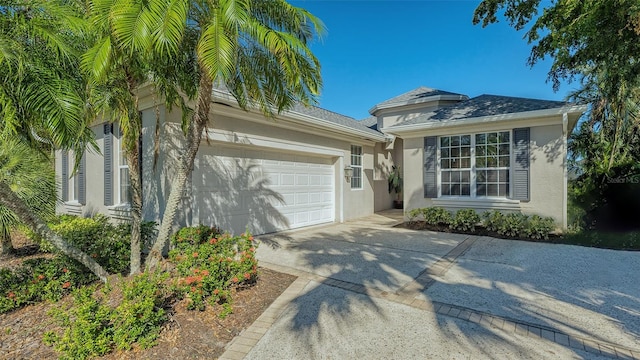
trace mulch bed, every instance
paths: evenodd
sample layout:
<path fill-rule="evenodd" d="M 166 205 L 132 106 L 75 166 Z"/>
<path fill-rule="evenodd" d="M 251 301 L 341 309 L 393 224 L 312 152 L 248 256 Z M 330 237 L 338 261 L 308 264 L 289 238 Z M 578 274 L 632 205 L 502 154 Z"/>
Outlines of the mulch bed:
<path fill-rule="evenodd" d="M 157 345 L 147 350 L 134 349 L 130 351 L 120 351 L 106 355 L 103 359 L 213 359 L 219 357 L 224 352 L 226 344 L 242 331 L 250 326 L 289 285 L 295 280 L 295 276 L 276 272 L 265 268 L 259 268 L 259 278 L 253 286 L 235 291 L 232 295 L 233 313 L 222 319 L 218 316 L 222 308 L 207 306 L 206 311 L 197 311 L 187 310 L 185 301 L 179 302 L 171 309 L 169 319 L 162 330 Z M 0 359 L 55 359 L 59 355 L 50 347 L 42 342 L 43 334 L 47 331 L 60 329 L 47 314 L 53 308 L 68 308 L 73 301 L 69 296 L 56 303 L 39 303 L 0 315 Z M 0 258 L 0 267 L 17 267 L 26 259 L 53 255 L 38 253 L 36 247 L 23 238 L 14 238 L 13 244 L 18 250 L 15 255 Z"/>

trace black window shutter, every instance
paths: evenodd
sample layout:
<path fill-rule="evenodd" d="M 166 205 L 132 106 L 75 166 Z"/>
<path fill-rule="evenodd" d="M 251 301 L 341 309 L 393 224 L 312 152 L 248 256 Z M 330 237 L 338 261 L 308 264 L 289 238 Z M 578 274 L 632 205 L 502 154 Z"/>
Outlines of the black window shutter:
<path fill-rule="evenodd" d="M 424 198 L 434 198 L 438 197 L 437 184 L 437 137 L 424 137 L 424 174 L 423 178 L 424 184 Z"/>
<path fill-rule="evenodd" d="M 77 196 L 78 202 L 81 204 L 86 204 L 86 154 L 84 152 L 80 162 L 76 179 L 79 183 L 78 184 L 78 190 L 79 194 Z"/>
<path fill-rule="evenodd" d="M 68 192 L 69 182 L 69 170 L 68 153 L 65 149 L 61 153 L 61 201 L 69 201 L 68 196 L 69 196 Z"/>
<path fill-rule="evenodd" d="M 513 172 L 513 182 L 512 199 L 527 201 L 530 199 L 530 128 L 519 128 L 513 130 L 513 146 L 515 157 Z"/>
<path fill-rule="evenodd" d="M 107 122 L 104 126 L 104 146 L 103 150 L 104 160 L 104 205 L 108 206 L 113 205 L 113 171 L 112 173 L 113 165 L 113 125 Z"/>

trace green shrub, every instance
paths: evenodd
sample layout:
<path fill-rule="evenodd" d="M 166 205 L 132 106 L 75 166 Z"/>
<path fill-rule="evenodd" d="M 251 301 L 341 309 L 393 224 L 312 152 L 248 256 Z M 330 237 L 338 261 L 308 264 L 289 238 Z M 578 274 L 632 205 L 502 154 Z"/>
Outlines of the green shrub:
<path fill-rule="evenodd" d="M 143 349 L 154 345 L 160 332 L 161 327 L 167 318 L 163 305 L 168 295 L 166 283 L 169 273 L 146 273 L 136 276 L 130 281 L 125 280 L 121 283 L 123 300 L 115 309 L 109 306 L 107 299 L 110 291 L 107 287 L 102 295 L 98 294 L 95 286 L 85 287 L 73 291 L 74 302 L 69 310 L 54 309 L 50 314 L 64 330 L 60 333 L 52 331 L 45 333 L 44 338 L 45 343 L 54 346 L 55 350 L 61 353 L 61 359 L 84 359 L 104 355 L 112 351 L 114 347 L 120 349 L 130 349 L 135 342 Z"/>
<path fill-rule="evenodd" d="M 549 233 L 555 229 L 555 220 L 551 217 L 547 217 L 543 218 L 537 215 L 532 215 L 528 220 L 525 227 L 524 232 L 529 238 L 536 239 L 548 239 Z"/>
<path fill-rule="evenodd" d="M 430 207 L 422 209 L 422 213 L 426 223 L 432 225 L 450 225 L 453 219 L 451 213 L 447 210 L 443 208 L 439 207 Z"/>
<path fill-rule="evenodd" d="M 123 284 L 123 301 L 115 310 L 111 317 L 113 328 L 113 338 L 116 348 L 126 350 L 131 349 L 131 344 L 136 343 L 143 349 L 153 346 L 159 334 L 161 325 L 166 321 L 167 317 L 163 307 L 165 300 L 168 296 L 168 291 L 165 282 L 170 273 L 145 273 L 135 276 L 132 281 Z"/>
<path fill-rule="evenodd" d="M 487 211 L 483 213 L 483 225 L 486 229 L 490 231 L 497 232 L 502 224 L 504 220 L 504 214 L 497 210 L 492 211 Z"/>
<path fill-rule="evenodd" d="M 528 216 L 521 213 L 510 213 L 505 215 L 502 222 L 499 227 L 497 231 L 500 235 L 514 237 L 519 236 L 523 233 L 527 223 Z"/>
<path fill-rule="evenodd" d="M 423 209 L 419 208 L 415 208 L 406 212 L 409 221 L 415 221 L 418 217 L 418 216 L 422 215 L 423 211 Z"/>
<path fill-rule="evenodd" d="M 200 234 L 196 231 L 194 236 L 188 236 L 184 234 L 193 234 L 197 228 L 183 229 L 176 235 L 177 247 L 169 252 L 169 258 L 175 265 L 180 278 L 176 286 L 178 291 L 189 299 L 188 308 L 204 310 L 207 298 L 212 303 L 225 303 L 230 301 L 229 290 L 233 287 L 254 283 L 257 278 L 257 261 L 255 257 L 255 251 L 256 245 L 251 234 L 244 234 L 240 236 L 222 235 L 211 232 L 211 237 L 204 242 L 190 240 L 197 239 L 202 233 L 202 227 Z M 183 236 L 180 241 L 179 235 Z"/>
<path fill-rule="evenodd" d="M 459 231 L 475 231 L 475 227 L 480 221 L 480 217 L 475 210 L 471 209 L 459 209 L 456 213 L 450 225 L 450 228 Z"/>
<path fill-rule="evenodd" d="M 87 287 L 78 289 L 73 292 L 73 306 L 66 312 L 55 307 L 50 314 L 64 329 L 62 335 L 51 331 L 44 334 L 44 340 L 46 344 L 53 345 L 56 351 L 62 353 L 61 359 L 83 359 L 107 354 L 111 351 L 113 343 L 113 329 L 110 323 L 111 309 L 103 303 L 101 299 L 96 299 L 92 295 L 96 287 Z"/>
<path fill-rule="evenodd" d="M 26 260 L 23 265 L 13 270 L 0 269 L 0 313 L 7 312 L 35 302 L 39 302 L 44 300 L 57 301 L 77 287 L 85 285 L 98 279 L 79 263 L 67 257 L 60 256 L 53 258 L 38 258 Z"/>
<path fill-rule="evenodd" d="M 171 237 L 171 243 L 174 248 L 187 248 L 191 246 L 195 246 L 207 243 L 212 238 L 214 238 L 222 234 L 221 230 L 215 226 L 211 227 L 200 225 L 198 226 L 181 228 L 180 230 Z"/>
<path fill-rule="evenodd" d="M 49 222 L 50 228 L 68 242 L 91 256 L 110 273 L 117 273 L 124 274 L 128 273 L 130 258 L 131 223 L 112 224 L 107 216 L 99 214 L 89 218 L 85 218 L 72 215 L 59 215 Z M 141 241 L 143 246 L 148 248 L 155 238 L 157 224 L 153 222 L 143 222 L 141 228 Z M 46 252 L 57 252 L 56 248 L 47 241 L 30 231 L 26 231 L 29 238 L 40 244 L 40 250 Z"/>
<path fill-rule="evenodd" d="M 14 270 L 0 270 L 0 313 L 10 311 L 31 303 L 47 300 L 56 301 L 76 288 L 90 283 L 98 279 L 83 266 L 76 261 L 58 252 L 54 258 L 38 258 L 25 261 L 22 266 Z M 89 254 L 110 273 L 128 273 L 130 257 L 130 224 L 113 225 L 105 216 L 99 215 L 92 218 L 84 218 L 68 215 L 62 215 L 54 218 L 50 225 L 52 229 L 70 243 Z M 155 222 L 145 222 L 142 227 L 142 240 L 153 238 L 155 230 Z M 48 242 L 42 242 L 42 246 L 46 247 Z"/>
<path fill-rule="evenodd" d="M 103 215 L 97 215 L 92 218 L 72 217 L 73 218 L 66 217 L 58 224 L 51 225 L 51 229 L 62 237 L 67 241 L 91 256 L 110 273 L 128 273 L 130 258 L 130 225 L 126 224 L 115 225 L 109 222 L 109 219 Z"/>

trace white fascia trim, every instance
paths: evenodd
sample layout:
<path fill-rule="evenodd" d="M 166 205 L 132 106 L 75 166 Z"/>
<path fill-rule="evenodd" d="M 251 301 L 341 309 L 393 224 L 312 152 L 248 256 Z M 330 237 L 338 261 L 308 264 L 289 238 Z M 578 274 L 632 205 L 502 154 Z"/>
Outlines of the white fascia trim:
<path fill-rule="evenodd" d="M 587 105 L 573 105 L 557 108 L 499 115 L 495 115 L 472 118 L 465 118 L 441 121 L 436 121 L 417 124 L 395 126 L 382 130 L 386 133 L 390 133 L 396 135 L 409 133 L 424 130 L 440 129 L 474 125 L 490 122 L 494 123 L 499 122 L 516 121 L 553 116 L 558 115 L 578 113 L 580 114 L 587 110 Z"/>
<path fill-rule="evenodd" d="M 370 115 L 375 115 L 375 113 L 381 110 L 386 109 L 404 106 L 407 105 L 417 104 L 435 101 L 442 101 L 449 100 L 458 101 L 467 100 L 470 98 L 465 95 L 436 95 L 427 97 L 411 100 L 400 102 L 385 104 L 377 104 L 372 107 L 369 111 Z"/>
<path fill-rule="evenodd" d="M 501 198 L 479 198 L 457 197 L 441 197 L 439 198 L 433 198 L 432 201 L 433 205 L 438 206 L 445 207 L 468 208 L 496 209 L 513 210 L 520 210 L 520 201 L 511 199 Z"/>
<path fill-rule="evenodd" d="M 294 152 L 314 154 L 316 155 L 334 157 L 343 157 L 345 152 L 331 148 L 317 146 L 291 141 L 274 139 L 274 138 L 235 132 L 210 128 L 207 131 L 208 140 L 212 141 L 237 146 L 255 146 L 274 149 L 282 151 L 283 150 Z"/>
<path fill-rule="evenodd" d="M 296 121 L 308 125 L 318 126 L 322 128 L 336 131 L 343 135 L 348 135 L 373 142 L 385 142 L 385 135 L 381 133 L 377 134 L 371 133 L 346 126 L 297 112 L 288 110 L 277 116 L 283 118 L 283 120 Z M 238 102 L 228 93 L 215 89 L 214 90 L 214 99 L 217 101 L 222 100 L 229 105 L 236 107 Z"/>

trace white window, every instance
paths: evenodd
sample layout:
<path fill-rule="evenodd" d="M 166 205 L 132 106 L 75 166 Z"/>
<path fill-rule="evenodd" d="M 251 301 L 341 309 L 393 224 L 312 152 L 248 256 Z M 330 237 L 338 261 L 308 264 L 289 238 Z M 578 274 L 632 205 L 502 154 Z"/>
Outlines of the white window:
<path fill-rule="evenodd" d="M 67 183 L 68 187 L 68 202 L 78 202 L 79 187 L 79 183 L 77 171 L 74 175 L 69 178 Z M 75 154 L 70 151 L 67 156 L 68 156 L 67 164 L 68 164 L 67 174 L 73 174 L 74 169 L 75 165 Z"/>
<path fill-rule="evenodd" d="M 511 156 L 510 147 L 510 131 L 502 131 L 466 135 L 444 136 L 439 138 L 440 170 L 440 196 L 485 197 L 508 197 L 510 189 L 509 184 L 509 176 Z"/>
<path fill-rule="evenodd" d="M 126 155 L 124 149 L 124 140 L 122 135 L 122 131 L 118 128 L 118 141 L 119 143 L 117 149 L 118 154 L 117 159 L 118 159 L 117 168 L 117 176 L 118 182 L 117 186 L 118 200 L 119 204 L 129 204 L 131 200 L 131 187 L 129 175 L 129 167 L 127 162 Z"/>
<path fill-rule="evenodd" d="M 362 189 L 363 184 L 362 183 L 362 154 L 363 154 L 361 146 L 351 145 L 351 165 L 353 172 L 351 179 L 351 189 Z"/>

